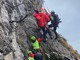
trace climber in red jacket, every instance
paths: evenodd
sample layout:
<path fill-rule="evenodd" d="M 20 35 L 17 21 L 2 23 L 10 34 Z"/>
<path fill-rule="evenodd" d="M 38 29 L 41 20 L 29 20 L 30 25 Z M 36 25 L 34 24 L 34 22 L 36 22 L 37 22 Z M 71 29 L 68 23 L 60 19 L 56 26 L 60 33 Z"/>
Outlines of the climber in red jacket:
<path fill-rule="evenodd" d="M 42 12 L 38 12 L 38 10 L 35 10 L 33 16 L 34 14 L 34 16 L 36 19 L 38 26 L 39 27 L 44 27 L 48 21 L 49 20 L 50 20 L 48 16 L 44 13 Z"/>
<path fill-rule="evenodd" d="M 41 12 L 37 11 L 39 10 L 34 10 L 34 14 L 33 14 L 36 19 L 38 26 L 40 29 L 41 30 L 43 31 L 43 36 L 42 34 L 43 38 L 43 41 L 46 42 L 46 26 L 47 22 L 49 19 L 49 18 L 45 13 Z M 42 38 L 42 37 L 41 36 L 41 38 Z"/>
<path fill-rule="evenodd" d="M 34 60 L 34 54 L 30 51 L 28 51 L 28 60 Z"/>

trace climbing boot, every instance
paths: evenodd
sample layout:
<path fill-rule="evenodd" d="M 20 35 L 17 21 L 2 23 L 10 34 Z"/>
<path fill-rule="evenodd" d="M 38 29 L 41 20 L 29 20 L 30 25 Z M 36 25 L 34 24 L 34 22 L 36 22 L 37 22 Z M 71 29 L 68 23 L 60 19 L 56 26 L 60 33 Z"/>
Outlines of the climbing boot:
<path fill-rule="evenodd" d="M 53 39 L 53 36 L 50 36 L 51 39 Z"/>
<path fill-rule="evenodd" d="M 43 39 L 43 42 L 46 43 L 48 39 L 46 38 L 47 39 Z"/>

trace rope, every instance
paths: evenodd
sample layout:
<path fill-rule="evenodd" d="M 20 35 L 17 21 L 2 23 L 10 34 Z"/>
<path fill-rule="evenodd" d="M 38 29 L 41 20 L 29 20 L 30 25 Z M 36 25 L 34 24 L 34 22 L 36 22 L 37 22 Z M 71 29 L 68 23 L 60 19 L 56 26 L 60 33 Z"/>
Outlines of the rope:
<path fill-rule="evenodd" d="M 44 7 L 45 8 L 46 6 L 46 8 L 50 14 L 50 11 L 45 1 L 44 2 L 43 8 Z"/>
<path fill-rule="evenodd" d="M 18 21 L 9 21 L 10 23 L 17 22 L 15 23 L 19 23 L 23 21 L 24 21 L 25 18 L 28 17 L 28 14 L 26 15 L 21 19 Z"/>

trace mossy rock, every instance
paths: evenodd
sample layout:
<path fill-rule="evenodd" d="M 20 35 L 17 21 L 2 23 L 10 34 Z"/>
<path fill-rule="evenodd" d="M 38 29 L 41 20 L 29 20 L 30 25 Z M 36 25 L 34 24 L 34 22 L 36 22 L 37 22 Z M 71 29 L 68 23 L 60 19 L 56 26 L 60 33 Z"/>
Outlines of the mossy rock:
<path fill-rule="evenodd" d="M 61 60 L 63 59 L 59 58 L 59 56 L 54 55 L 56 54 L 51 54 L 50 56 L 50 60 Z"/>

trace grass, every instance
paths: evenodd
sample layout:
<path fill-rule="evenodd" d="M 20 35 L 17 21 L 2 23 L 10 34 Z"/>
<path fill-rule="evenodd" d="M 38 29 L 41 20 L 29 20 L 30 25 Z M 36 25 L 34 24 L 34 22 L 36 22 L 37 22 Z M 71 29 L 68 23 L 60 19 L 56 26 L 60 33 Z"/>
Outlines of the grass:
<path fill-rule="evenodd" d="M 59 41 L 61 44 L 69 50 L 71 54 L 75 56 L 80 58 L 80 54 L 76 51 L 78 50 L 75 50 L 72 48 L 73 47 L 68 44 L 66 39 L 64 38 L 60 38 Z"/>

